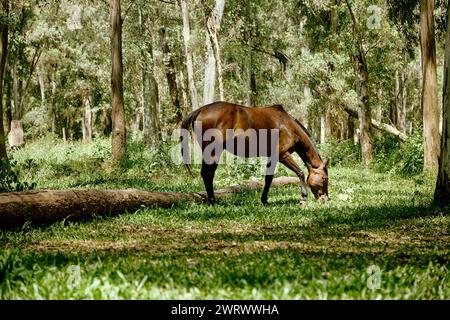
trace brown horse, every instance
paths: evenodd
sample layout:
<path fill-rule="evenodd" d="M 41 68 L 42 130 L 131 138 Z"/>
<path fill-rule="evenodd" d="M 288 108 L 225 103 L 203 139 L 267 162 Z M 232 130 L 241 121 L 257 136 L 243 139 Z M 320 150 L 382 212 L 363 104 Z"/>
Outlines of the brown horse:
<path fill-rule="evenodd" d="M 265 184 L 261 198 L 262 204 L 267 204 L 268 192 L 273 179 L 275 163 L 280 162 L 290 169 L 299 177 L 301 184 L 301 202 L 305 203 L 307 199 L 307 185 L 309 185 L 316 199 L 323 201 L 328 200 L 328 175 L 327 170 L 328 160 L 322 161 L 313 138 L 301 123 L 292 117 L 279 105 L 252 108 L 224 102 L 216 102 L 200 108 L 189 114 L 182 123 L 182 129 L 188 130 L 192 126 L 197 136 L 197 140 L 203 151 L 203 158 L 201 171 L 210 204 L 214 203 L 213 179 L 223 149 L 241 157 L 265 156 L 269 157 L 265 179 Z M 309 173 L 306 182 L 304 174 L 291 155 L 295 152 L 300 156 L 308 169 Z M 211 153 L 212 161 L 205 158 L 205 152 L 213 142 L 217 143 L 223 148 L 215 148 Z M 230 145 L 229 141 L 235 142 L 244 136 L 245 141 L 243 154 L 235 143 Z M 266 141 L 262 141 L 260 133 L 264 133 L 270 130 L 277 133 L 276 140 L 272 134 Z M 188 152 L 188 139 L 184 139 L 182 147 L 183 158 Z M 251 131 L 256 132 L 257 140 L 251 141 L 245 133 Z M 208 131 L 214 130 L 215 134 L 211 134 L 205 139 Z M 185 162 L 190 172 L 189 163 Z M 253 145 L 254 152 L 251 151 Z M 262 149 L 266 149 L 264 154 Z"/>

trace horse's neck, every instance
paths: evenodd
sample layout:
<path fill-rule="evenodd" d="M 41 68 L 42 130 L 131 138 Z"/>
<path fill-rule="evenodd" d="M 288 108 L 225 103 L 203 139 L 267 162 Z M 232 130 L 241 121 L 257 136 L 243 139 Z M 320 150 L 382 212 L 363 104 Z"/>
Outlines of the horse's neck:
<path fill-rule="evenodd" d="M 305 163 L 310 165 L 314 168 L 318 168 L 322 164 L 322 160 L 318 150 L 315 142 L 312 137 L 306 129 L 299 122 L 300 136 L 300 141 L 301 147 L 297 148 L 300 156 Z"/>

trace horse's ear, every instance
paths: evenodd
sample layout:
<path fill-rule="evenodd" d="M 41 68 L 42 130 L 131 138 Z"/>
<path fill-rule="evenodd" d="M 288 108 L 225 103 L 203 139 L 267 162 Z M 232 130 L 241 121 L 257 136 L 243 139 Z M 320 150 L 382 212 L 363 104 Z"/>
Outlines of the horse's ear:
<path fill-rule="evenodd" d="M 329 159 L 328 158 L 324 160 L 322 166 L 325 170 L 328 166 L 329 164 Z"/>
<path fill-rule="evenodd" d="M 311 171 L 313 168 L 311 164 L 307 162 L 305 162 L 306 168 L 307 166 L 308 171 Z"/>

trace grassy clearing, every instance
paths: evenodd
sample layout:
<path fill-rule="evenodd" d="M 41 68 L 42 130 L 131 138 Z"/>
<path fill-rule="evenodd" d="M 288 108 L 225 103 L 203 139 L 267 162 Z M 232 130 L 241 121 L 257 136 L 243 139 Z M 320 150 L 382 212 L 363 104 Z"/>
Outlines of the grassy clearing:
<path fill-rule="evenodd" d="M 47 226 L 27 226 L 15 231 L 0 231 L 0 298 L 37 299 L 85 298 L 104 299 L 225 298 L 270 299 L 450 299 L 450 220 L 447 209 L 430 206 L 435 177 L 423 174 L 408 178 L 353 168 L 330 168 L 330 200 L 325 206 L 312 201 L 305 207 L 299 207 L 299 190 L 295 187 L 273 188 L 269 196 L 270 206 L 260 206 L 260 192 L 250 191 L 222 200 L 216 207 L 186 203 L 167 209 L 142 209 L 137 212 L 83 222 L 62 222 Z M 164 163 L 163 152 L 152 153 L 134 146 L 126 170 L 118 173 L 108 165 L 108 144 L 101 140 L 91 145 L 55 145 L 50 153 L 48 141 L 34 144 L 14 155 L 25 177 L 37 182 L 39 188 L 137 188 L 178 191 L 201 191 L 203 187 L 199 176 L 193 180 L 180 168 Z M 226 186 L 259 173 L 259 169 L 249 166 L 219 168 L 216 186 Z M 382 273 L 372 273 L 367 267 L 376 265 Z M 280 167 L 280 174 L 287 173 Z"/>

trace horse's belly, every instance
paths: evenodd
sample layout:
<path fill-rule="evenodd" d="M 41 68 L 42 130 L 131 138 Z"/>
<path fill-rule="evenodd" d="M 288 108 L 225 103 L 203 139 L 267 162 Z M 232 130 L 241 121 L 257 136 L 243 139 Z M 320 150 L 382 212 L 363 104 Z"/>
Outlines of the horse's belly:
<path fill-rule="evenodd" d="M 226 139 L 224 146 L 225 150 L 237 156 L 246 158 L 263 157 L 269 157 L 274 154 L 278 152 L 278 142 L 274 139 L 262 137 L 254 136 L 238 136 L 231 139 Z"/>

